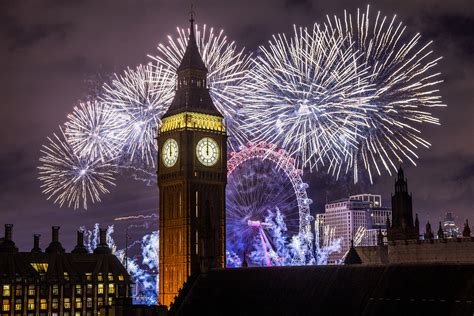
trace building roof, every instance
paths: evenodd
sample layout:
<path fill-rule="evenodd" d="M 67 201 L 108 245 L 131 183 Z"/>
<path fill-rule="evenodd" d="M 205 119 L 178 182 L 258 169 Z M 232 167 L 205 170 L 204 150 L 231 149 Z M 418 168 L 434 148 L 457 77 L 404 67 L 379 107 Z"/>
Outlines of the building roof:
<path fill-rule="evenodd" d="M 363 266 L 359 265 L 339 266 L 315 266 L 293 267 L 255 268 L 216 270 L 199 276 L 189 289 L 181 292 L 181 297 L 171 311 L 176 315 L 354 315 L 472 315 L 474 308 L 474 265 L 438 264 L 400 264 L 393 265 Z"/>

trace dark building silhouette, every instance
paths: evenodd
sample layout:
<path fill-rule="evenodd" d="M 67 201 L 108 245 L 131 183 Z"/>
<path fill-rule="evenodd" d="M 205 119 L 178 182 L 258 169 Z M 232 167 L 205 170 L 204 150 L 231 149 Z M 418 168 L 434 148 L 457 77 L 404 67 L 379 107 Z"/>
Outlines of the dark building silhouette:
<path fill-rule="evenodd" d="M 392 264 L 388 265 L 347 265 L 256 268 L 212 270 L 208 273 L 199 275 L 189 286 L 185 286 L 170 311 L 172 315 L 352 315 L 394 316 L 405 315 L 460 315 L 471 316 L 474 311 L 474 291 L 473 264 L 462 265 L 456 264 Z"/>
<path fill-rule="evenodd" d="M 415 239 L 419 239 L 419 223 L 417 226 L 418 221 L 413 222 L 412 198 L 411 194 L 408 193 L 407 182 L 404 176 L 403 170 L 400 165 L 395 184 L 395 192 L 392 196 L 392 219 L 390 227 L 387 228 L 387 236 L 389 241 L 400 240 Z"/>
<path fill-rule="evenodd" d="M 78 231 L 78 242 L 72 253 L 66 253 L 59 239 L 59 227 L 52 226 L 52 240 L 44 252 L 40 247 L 40 235 L 34 234 L 33 249 L 29 252 L 19 252 L 12 238 L 13 225 L 7 224 L 5 228 L 5 236 L 0 244 L 0 281 L 1 315 L 47 316 L 87 316 L 97 315 L 101 307 L 111 306 L 116 298 L 130 298 L 130 288 L 131 280 L 126 270 L 115 256 L 111 254 L 110 248 L 106 245 L 106 230 L 100 230 L 100 242 L 93 254 L 88 253 L 83 243 L 83 233 Z"/>
<path fill-rule="evenodd" d="M 157 175 L 160 197 L 160 212 L 159 227 L 160 231 L 159 278 L 159 304 L 170 305 L 189 276 L 214 268 L 223 268 L 225 264 L 225 189 L 227 178 L 227 162 L 226 131 L 221 114 L 212 102 L 207 85 L 207 70 L 199 53 L 194 32 L 194 21 L 191 16 L 190 34 L 188 44 L 183 58 L 177 70 L 177 90 L 169 109 L 163 117 L 157 140 L 159 151 Z"/>

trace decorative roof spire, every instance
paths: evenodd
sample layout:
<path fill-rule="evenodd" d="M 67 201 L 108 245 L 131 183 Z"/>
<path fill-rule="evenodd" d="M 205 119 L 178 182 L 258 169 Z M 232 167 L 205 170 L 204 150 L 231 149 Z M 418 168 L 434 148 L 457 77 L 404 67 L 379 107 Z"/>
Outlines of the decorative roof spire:
<path fill-rule="evenodd" d="M 179 74 L 179 72 L 190 69 L 203 71 L 207 73 L 207 69 L 201 57 L 197 44 L 195 35 L 194 18 L 194 12 L 191 8 L 190 17 L 190 33 L 185 53 L 181 62 L 177 70 Z"/>
<path fill-rule="evenodd" d="M 463 237 L 471 237 L 471 230 L 469 226 L 468 219 L 466 219 L 466 221 L 464 225 L 463 234 L 462 232 Z"/>
<path fill-rule="evenodd" d="M 437 234 L 438 239 L 443 239 L 445 238 L 443 228 L 442 230 L 442 225 L 440 220 L 439 225 L 439 226 Z"/>

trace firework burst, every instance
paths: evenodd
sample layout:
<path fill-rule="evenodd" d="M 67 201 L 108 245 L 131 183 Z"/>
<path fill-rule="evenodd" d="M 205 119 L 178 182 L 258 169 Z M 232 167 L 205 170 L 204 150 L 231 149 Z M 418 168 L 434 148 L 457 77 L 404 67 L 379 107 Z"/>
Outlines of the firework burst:
<path fill-rule="evenodd" d="M 80 208 L 81 204 L 84 209 L 87 209 L 89 199 L 93 203 L 101 201 L 100 196 L 109 192 L 108 187 L 113 186 L 115 170 L 114 165 L 109 161 L 103 161 L 99 158 L 83 157 L 78 156 L 68 142 L 61 127 L 59 136 L 54 133 L 52 138 L 48 137 L 49 144 L 44 146 L 41 151 L 43 155 L 39 160 L 41 164 L 38 168 L 39 170 L 39 179 L 42 183 L 41 186 L 44 194 L 48 195 L 48 200 L 52 199 L 61 206 L 66 203 L 68 207 Z"/>
<path fill-rule="evenodd" d="M 174 74 L 170 70 L 163 66 L 155 67 L 139 65 L 135 70 L 128 69 L 120 76 L 116 75 L 111 84 L 104 85 L 104 93 L 101 98 L 104 103 L 111 107 L 117 119 L 123 122 L 122 132 L 120 136 L 124 145 L 123 153 L 126 153 L 131 162 L 138 156 L 147 166 L 154 168 L 157 150 L 155 138 L 157 134 L 157 128 L 161 123 L 161 118 L 168 108 L 172 100 L 174 93 Z"/>
<path fill-rule="evenodd" d="M 244 49 L 239 50 L 234 42 L 229 42 L 224 34 L 222 30 L 215 34 L 213 28 L 208 28 L 205 24 L 201 29 L 196 25 L 195 30 L 197 45 L 203 60 L 208 70 L 208 82 L 211 96 L 216 106 L 223 115 L 225 119 L 229 136 L 229 144 L 232 150 L 237 150 L 238 145 L 245 144 L 247 140 L 243 129 L 239 128 L 240 122 L 240 111 L 244 104 L 242 98 L 244 94 L 243 83 L 247 77 L 246 75 L 250 67 L 251 63 L 250 57 L 244 53 Z M 188 42 L 190 30 L 178 28 L 178 35 L 176 39 L 169 36 L 167 45 L 161 44 L 157 47 L 158 51 L 158 55 L 154 56 L 150 56 L 158 65 L 164 65 L 171 68 L 175 73 L 184 55 Z"/>
<path fill-rule="evenodd" d="M 440 74 L 433 70 L 440 58 L 432 57 L 433 53 L 430 48 L 431 42 L 422 43 L 420 33 L 412 36 L 406 34 L 406 27 L 396 20 L 396 16 L 388 18 L 378 13 L 370 19 L 369 5 L 364 13 L 358 10 L 356 17 L 344 12 L 343 18 L 328 17 L 325 26 L 328 34 L 334 34 L 345 39 L 344 49 L 361 53 L 362 57 L 356 63 L 364 64 L 368 72 L 370 90 L 366 90 L 369 101 L 365 103 L 363 110 L 366 116 L 363 124 L 357 126 L 356 132 L 361 140 L 359 146 L 348 148 L 345 160 L 347 173 L 352 169 L 356 182 L 360 163 L 369 175 L 371 182 L 374 171 L 380 175 L 382 168 L 389 172 L 397 169 L 396 164 L 407 160 L 416 165 L 415 161 L 418 157 L 416 151 L 421 147 L 429 148 L 430 143 L 421 137 L 419 127 L 423 123 L 439 125 L 439 120 L 429 112 L 432 108 L 445 106 L 442 102 L 438 91 L 434 86 L 440 83 Z"/>
<path fill-rule="evenodd" d="M 104 161 L 114 158 L 118 155 L 122 145 L 122 141 L 120 134 L 123 123 L 113 112 L 111 107 L 97 101 L 82 102 L 75 107 L 72 113 L 67 116 L 68 120 L 65 124 L 65 134 L 69 143 L 74 151 L 74 153 L 80 157 L 89 157 L 93 159 L 99 158 Z"/>
<path fill-rule="evenodd" d="M 320 29 L 317 24 L 311 29 L 294 27 L 294 34 L 290 39 L 283 35 L 275 35 L 267 46 L 260 47 L 261 54 L 253 61 L 253 66 L 249 74 L 250 79 L 246 82 L 247 104 L 243 110 L 245 121 L 243 128 L 249 130 L 256 139 L 274 143 L 288 150 L 291 155 L 296 157 L 298 166 L 308 167 L 310 170 L 317 169 L 319 165 L 329 164 L 329 168 L 339 165 L 346 155 L 347 149 L 357 144 L 356 126 L 364 123 L 365 114 L 359 111 L 365 100 L 364 94 L 367 87 L 367 74 L 363 67 L 357 64 L 360 54 L 344 48 L 344 38 L 332 36 Z"/>

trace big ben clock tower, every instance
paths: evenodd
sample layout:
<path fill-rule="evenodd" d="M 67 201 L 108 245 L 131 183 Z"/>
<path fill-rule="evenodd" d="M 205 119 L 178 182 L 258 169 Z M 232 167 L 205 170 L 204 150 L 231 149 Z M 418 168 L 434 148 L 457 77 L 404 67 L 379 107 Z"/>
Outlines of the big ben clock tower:
<path fill-rule="evenodd" d="M 188 277 L 211 268 L 223 268 L 225 264 L 225 189 L 227 178 L 227 162 L 226 131 L 222 116 L 213 103 L 207 87 L 207 69 L 199 53 L 194 32 L 193 18 L 191 17 L 191 29 L 187 48 L 177 71 L 177 91 L 167 113 L 163 116 L 158 135 L 158 185 L 160 194 L 159 215 L 160 244 L 159 259 L 159 303 L 169 306 Z"/>

